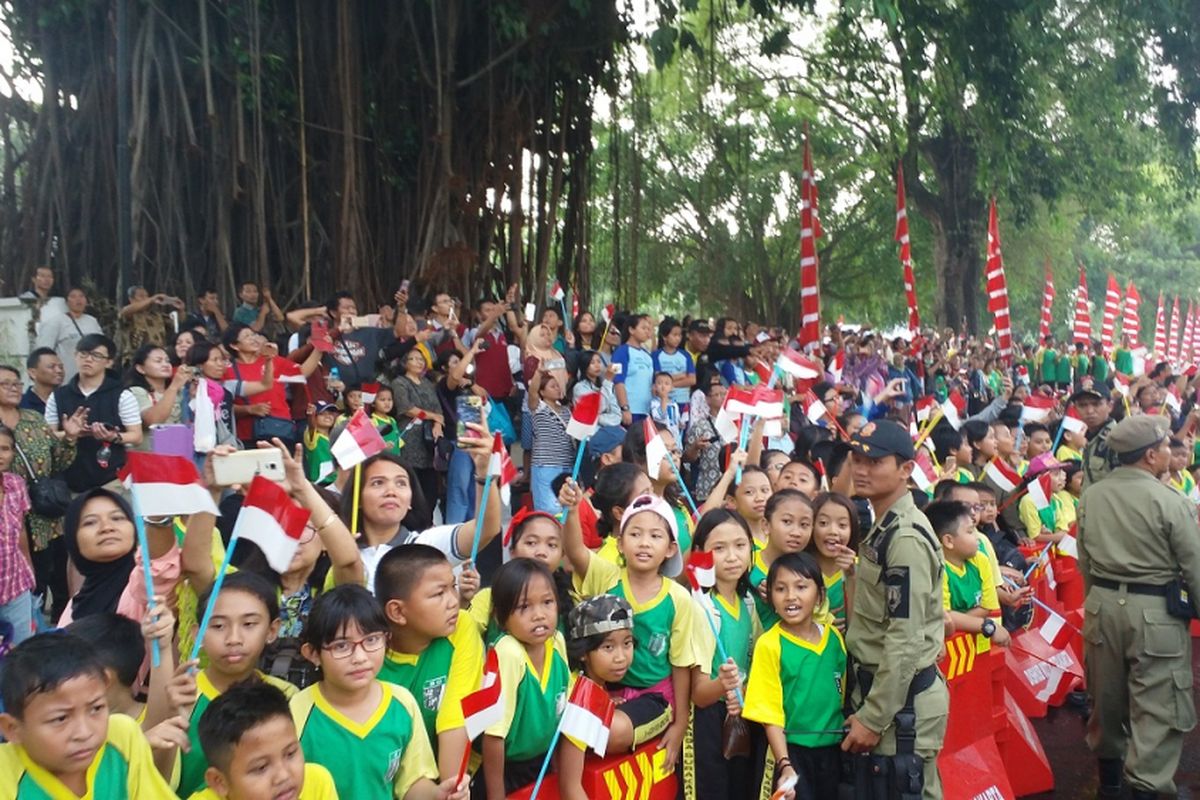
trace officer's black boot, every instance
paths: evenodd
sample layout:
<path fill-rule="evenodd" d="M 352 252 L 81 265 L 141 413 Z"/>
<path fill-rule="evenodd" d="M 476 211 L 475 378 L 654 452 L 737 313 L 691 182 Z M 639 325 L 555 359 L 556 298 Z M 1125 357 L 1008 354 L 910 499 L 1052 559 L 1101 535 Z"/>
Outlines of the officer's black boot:
<path fill-rule="evenodd" d="M 1123 761 L 1119 759 L 1098 759 L 1099 785 L 1097 797 L 1106 800 L 1110 798 L 1115 799 L 1121 796 L 1123 769 Z"/>
<path fill-rule="evenodd" d="M 1159 796 L 1157 792 L 1153 791 L 1138 789 L 1134 788 L 1132 791 L 1131 796 L 1132 800 L 1157 800 L 1158 796 Z"/>

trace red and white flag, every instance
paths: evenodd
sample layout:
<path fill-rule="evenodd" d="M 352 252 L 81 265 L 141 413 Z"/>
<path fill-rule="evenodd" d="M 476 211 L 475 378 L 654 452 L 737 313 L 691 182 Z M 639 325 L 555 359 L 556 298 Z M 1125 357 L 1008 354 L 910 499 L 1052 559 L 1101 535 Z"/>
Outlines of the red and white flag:
<path fill-rule="evenodd" d="M 1045 472 L 1029 483 L 1028 488 L 1028 494 L 1032 501 L 1036 510 L 1040 511 L 1051 506 L 1053 493 L 1051 487 L 1051 473 Z"/>
<path fill-rule="evenodd" d="M 572 294 L 572 320 L 578 319 L 580 312 L 580 299 L 578 291 L 573 289 Z"/>
<path fill-rule="evenodd" d="M 565 292 L 559 281 L 556 281 L 553 286 L 551 294 L 552 298 L 556 301 L 562 302 L 565 297 Z"/>
<path fill-rule="evenodd" d="M 1079 284 L 1077 290 L 1075 312 L 1073 323 L 1073 342 L 1088 345 L 1091 340 L 1091 322 L 1085 268 L 1080 263 L 1079 274 Z"/>
<path fill-rule="evenodd" d="M 903 277 L 908 315 L 908 327 L 911 332 L 916 333 L 920 328 L 920 323 L 917 300 L 906 206 L 906 197 L 903 170 L 899 165 L 897 176 L 896 228 L 894 238 L 900 245 L 899 256 L 903 272 Z"/>
<path fill-rule="evenodd" d="M 931 394 L 927 394 L 916 399 L 914 406 L 917 421 L 924 422 L 930 418 L 938 407 L 938 403 L 935 396 Z"/>
<path fill-rule="evenodd" d="M 598 391 L 583 395 L 576 401 L 571 413 L 571 417 L 566 426 L 566 431 L 568 435 L 577 440 L 581 441 L 589 438 L 595 434 L 598 428 L 598 418 L 601 401 L 601 395 Z"/>
<path fill-rule="evenodd" d="M 1052 610 L 1046 610 L 1047 616 L 1038 629 L 1039 636 L 1048 644 L 1056 649 L 1061 649 L 1066 647 L 1075 632 L 1074 628 L 1068 624 L 1066 619 Z"/>
<path fill-rule="evenodd" d="M 601 312 L 602 319 L 607 324 L 611 322 L 615 314 L 615 304 L 610 303 L 604 306 Z"/>
<path fill-rule="evenodd" d="M 204 513 L 219 514 L 210 492 L 203 484 L 193 461 L 182 456 L 157 454 L 130 450 L 127 454 L 127 460 L 118 477 L 130 487 L 138 513 L 144 517 L 159 517 Z"/>
<path fill-rule="evenodd" d="M 573 688 L 560 724 L 562 733 L 592 749 L 600 756 L 604 756 L 606 752 L 615 706 L 605 689 L 586 677 L 579 677 Z"/>
<path fill-rule="evenodd" d="M 1079 416 L 1074 406 L 1069 406 L 1066 411 L 1061 423 L 1065 429 L 1074 433 L 1086 433 L 1087 427 L 1083 420 Z"/>
<path fill-rule="evenodd" d="M 1021 416 L 1022 423 L 1045 421 L 1053 411 L 1057 402 L 1052 398 L 1036 393 L 1032 393 L 1023 401 Z"/>
<path fill-rule="evenodd" d="M 1044 344 L 1051 330 L 1053 301 L 1056 295 L 1051 264 L 1049 257 L 1045 261 L 1045 273 L 1042 309 L 1039 333 L 1039 344 Z"/>
<path fill-rule="evenodd" d="M 718 434 L 725 444 L 730 444 L 739 440 L 739 418 L 733 416 L 723 405 L 719 410 L 714 422 L 714 426 Z"/>
<path fill-rule="evenodd" d="M 462 697 L 461 704 L 465 726 L 469 740 L 474 740 L 492 726 L 503 720 L 505 709 L 500 680 L 498 658 L 495 649 L 489 649 L 486 659 L 482 681 L 480 689 Z"/>
<path fill-rule="evenodd" d="M 816 240 L 823 235 L 817 209 L 818 197 L 807 125 L 806 124 L 801 179 L 800 250 L 801 324 L 798 340 L 802 348 L 821 341 L 819 278 L 819 266 Z"/>
<path fill-rule="evenodd" d="M 957 389 L 953 389 L 950 393 L 947 398 L 941 405 L 943 416 L 956 430 L 959 429 L 967 417 L 967 403 L 965 399 Z"/>
<path fill-rule="evenodd" d="M 1126 289 L 1123 316 L 1123 336 L 1129 340 L 1131 347 L 1136 346 L 1140 335 L 1140 318 L 1139 314 L 1140 296 L 1135 287 L 1133 280 L 1130 280 Z"/>
<path fill-rule="evenodd" d="M 845 349 L 839 349 L 834 355 L 827 368 L 827 370 L 834 384 L 841 382 L 844 369 L 845 359 Z"/>
<path fill-rule="evenodd" d="M 1128 397 L 1131 385 L 1131 377 L 1118 372 L 1114 372 L 1113 377 L 1114 387 L 1120 392 L 1123 397 Z"/>
<path fill-rule="evenodd" d="M 1195 306 L 1192 328 L 1191 349 L 1191 363 L 1194 364 L 1200 363 L 1200 303 Z"/>
<path fill-rule="evenodd" d="M 1182 404 L 1178 389 L 1175 384 L 1171 384 L 1167 389 L 1164 395 L 1164 401 L 1167 407 L 1177 416 L 1181 414 L 1182 410 Z"/>
<path fill-rule="evenodd" d="M 1155 329 L 1153 345 L 1153 352 L 1156 359 L 1164 359 L 1168 356 L 1167 334 L 1164 315 L 1164 299 L 1163 294 L 1160 290 L 1157 307 Z"/>
<path fill-rule="evenodd" d="M 1106 293 L 1104 310 L 1102 319 L 1101 342 L 1105 355 L 1111 355 L 1114 345 L 1114 331 L 1121 304 L 1121 289 L 1114 276 L 1109 272 Z"/>
<path fill-rule="evenodd" d="M 779 389 L 768 389 L 764 386 L 758 385 L 751 388 L 736 386 L 731 386 L 728 391 L 724 405 L 732 415 L 746 415 L 771 419 L 782 417 L 783 413 L 783 391 Z"/>
<path fill-rule="evenodd" d="M 1179 366 L 1182 368 L 1191 363 L 1192 356 L 1193 323 L 1194 309 L 1192 301 L 1189 301 L 1187 311 L 1183 319 L 1179 355 Z"/>
<path fill-rule="evenodd" d="M 286 572 L 299 545 L 301 536 L 310 517 L 310 512 L 294 503 L 284 488 L 263 476 L 256 476 L 251 483 L 234 526 L 232 537 L 253 541 L 263 552 L 271 568 L 280 573 Z"/>
<path fill-rule="evenodd" d="M 1069 533 L 1062 538 L 1056 546 L 1057 550 L 1061 555 L 1068 556 L 1072 558 L 1078 559 L 1078 545 L 1077 538 L 1073 535 Z"/>
<path fill-rule="evenodd" d="M 989 210 L 988 237 L 986 272 L 986 288 L 988 296 L 988 310 L 994 314 L 1000 357 L 1006 361 L 1011 357 L 1012 349 L 1011 323 L 1009 313 L 1009 300 L 1007 292 L 1007 285 L 999 235 L 996 201 L 992 198 Z"/>
<path fill-rule="evenodd" d="M 985 469 L 985 475 L 998 487 L 1005 492 L 1012 492 L 1022 482 L 1019 472 L 1001 459 L 997 457 L 992 459 Z"/>
<path fill-rule="evenodd" d="M 663 460 L 671 457 L 660 433 L 651 419 L 646 417 L 643 421 L 643 429 L 645 441 L 645 452 L 647 464 L 647 474 L 657 479 Z"/>
<path fill-rule="evenodd" d="M 716 580 L 713 553 L 709 551 L 693 550 L 689 556 L 685 569 L 690 583 L 694 592 L 701 592 L 705 589 L 715 586 Z"/>
<path fill-rule="evenodd" d="M 384 451 L 386 445 L 380 433 L 362 408 L 358 408 L 331 446 L 331 453 L 342 469 L 351 469 L 376 454 Z"/>
<path fill-rule="evenodd" d="M 824 365 L 815 359 L 809 358 L 799 351 L 788 348 L 781 351 L 776 363 L 776 369 L 795 378 L 802 380 L 820 380 L 824 375 Z"/>
<path fill-rule="evenodd" d="M 361 390 L 362 400 L 364 404 L 373 404 L 380 389 L 380 384 L 376 382 L 370 382 L 361 384 Z"/>
<path fill-rule="evenodd" d="M 503 503 L 507 506 L 511 504 L 511 486 L 518 476 L 518 471 L 511 459 L 508 451 L 504 444 L 502 435 L 498 432 L 494 434 L 492 459 L 496 461 L 498 453 L 498 471 L 492 474 L 497 475 L 500 496 Z M 492 465 L 491 460 L 488 465 L 491 472 Z"/>
<path fill-rule="evenodd" d="M 811 423 L 816 424 L 829 415 L 829 411 L 823 402 L 812 391 L 808 391 L 802 396 L 801 401 L 806 417 Z"/>
<path fill-rule="evenodd" d="M 928 492 L 932 489 L 937 477 L 937 472 L 933 465 L 928 451 L 922 449 L 917 452 L 914 461 L 914 466 L 911 476 L 913 481 L 920 490 Z"/>
<path fill-rule="evenodd" d="M 1167 335 L 1167 350 L 1166 354 L 1167 360 L 1174 365 L 1178 363 L 1179 353 L 1179 341 L 1181 324 L 1179 301 L 1178 297 L 1174 297 L 1169 329 Z"/>

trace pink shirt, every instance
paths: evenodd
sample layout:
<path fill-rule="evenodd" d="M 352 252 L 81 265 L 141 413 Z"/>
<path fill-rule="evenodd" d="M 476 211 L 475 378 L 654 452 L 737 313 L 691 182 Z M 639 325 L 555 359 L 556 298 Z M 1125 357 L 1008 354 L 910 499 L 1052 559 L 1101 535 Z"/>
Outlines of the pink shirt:
<path fill-rule="evenodd" d="M 117 613 L 139 623 L 143 621 L 148 609 L 143 562 L 140 548 L 135 547 L 134 553 L 135 565 L 129 576 L 129 581 L 122 593 L 116 609 Z M 181 551 L 177 545 L 173 545 L 167 552 L 151 561 L 151 570 L 154 581 L 155 593 L 166 597 L 169 605 L 175 607 L 175 589 L 181 581 Z M 69 601 L 57 624 L 61 628 L 73 622 L 73 603 Z"/>
<path fill-rule="evenodd" d="M 20 548 L 21 537 L 25 536 L 24 519 L 31 507 L 25 480 L 15 473 L 3 473 L 0 477 L 0 485 L 3 489 L 3 498 L 0 502 L 0 604 L 8 603 L 23 593 L 34 589 L 35 581 L 31 566 Z"/>

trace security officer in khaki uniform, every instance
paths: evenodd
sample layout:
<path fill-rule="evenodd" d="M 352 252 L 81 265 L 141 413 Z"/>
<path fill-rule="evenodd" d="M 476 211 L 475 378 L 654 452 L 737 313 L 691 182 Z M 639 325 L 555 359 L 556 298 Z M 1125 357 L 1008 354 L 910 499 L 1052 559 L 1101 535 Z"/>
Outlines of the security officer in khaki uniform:
<path fill-rule="evenodd" d="M 1160 480 L 1170 465 L 1169 421 L 1158 415 L 1134 415 L 1113 426 L 1106 442 L 1122 464 L 1083 493 L 1079 511 L 1078 539 L 1079 565 L 1087 589 L 1083 630 L 1086 679 L 1094 702 L 1086 740 L 1099 761 L 1101 797 L 1120 797 L 1123 770 L 1136 798 L 1153 798 L 1160 792 L 1175 794 L 1173 776 L 1179 763 L 1184 733 L 1195 727 L 1191 641 L 1183 592 L 1188 586 L 1200 589 L 1200 532 L 1192 503 Z"/>
<path fill-rule="evenodd" d="M 1082 454 L 1083 478 L 1084 488 L 1102 479 L 1118 465 L 1117 459 L 1106 441 L 1116 423 L 1111 417 L 1112 407 L 1111 398 L 1094 389 L 1086 388 L 1075 392 L 1068 399 L 1068 405 L 1073 406 L 1080 419 L 1087 427 L 1087 443 Z"/>
<path fill-rule="evenodd" d="M 936 800 L 942 796 L 936 761 L 946 730 L 950 694 L 937 665 L 944 638 L 942 587 L 943 555 L 926 517 L 917 509 L 907 486 L 915 454 L 909 432 L 892 421 L 870 422 L 851 438 L 851 468 L 856 494 L 870 500 L 876 521 L 860 546 L 851 617 L 846 641 L 851 659 L 854 713 L 848 718 L 848 732 L 841 749 L 852 753 L 871 754 L 856 763 L 856 797 Z M 863 791 L 864 772 L 868 773 L 873 790 Z"/>

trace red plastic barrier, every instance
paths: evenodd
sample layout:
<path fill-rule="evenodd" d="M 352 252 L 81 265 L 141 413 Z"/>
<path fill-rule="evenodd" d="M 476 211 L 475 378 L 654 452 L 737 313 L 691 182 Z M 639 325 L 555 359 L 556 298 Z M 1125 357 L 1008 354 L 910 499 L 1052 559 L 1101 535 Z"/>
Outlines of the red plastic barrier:
<path fill-rule="evenodd" d="M 1054 775 L 1037 734 L 1029 720 L 1008 691 L 1004 691 L 1004 728 L 996 734 L 995 739 L 1013 790 L 1017 797 L 1052 791 L 1054 787 Z"/>
<path fill-rule="evenodd" d="M 1032 717 L 1045 716 L 1047 705 L 1056 706 L 1063 704 L 1067 693 L 1082 685 L 1084 671 L 1081 663 L 1071 648 L 1057 649 L 1044 640 L 1036 627 L 1012 635 L 1012 645 L 1008 648 L 1006 685 L 1023 712 Z"/>
<path fill-rule="evenodd" d="M 1084 602 L 1084 588 L 1082 576 L 1078 569 L 1077 560 L 1071 557 L 1055 554 L 1051 559 L 1057 586 L 1055 590 L 1057 599 L 1062 608 L 1069 612 L 1081 608 Z"/>
<path fill-rule="evenodd" d="M 621 800 L 626 797 L 641 800 L 674 800 L 678 791 L 676 774 L 667 770 L 664 751 L 658 749 L 658 740 L 654 739 L 631 753 L 603 758 L 590 753 L 586 760 L 582 780 L 582 787 L 586 796 L 598 800 Z M 550 773 L 545 779 L 537 797 L 549 800 L 560 796 L 555 775 Z M 533 786 L 531 785 L 509 795 L 510 800 L 530 800 Z"/>

